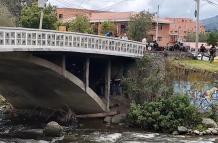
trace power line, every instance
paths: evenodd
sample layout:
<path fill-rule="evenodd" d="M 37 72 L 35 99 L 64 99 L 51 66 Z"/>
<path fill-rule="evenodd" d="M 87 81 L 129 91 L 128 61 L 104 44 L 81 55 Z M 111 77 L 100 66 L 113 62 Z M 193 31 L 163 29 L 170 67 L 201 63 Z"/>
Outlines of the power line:
<path fill-rule="evenodd" d="M 205 1 L 211 5 L 218 8 L 218 3 L 215 2 L 211 0 L 203 0 Z"/>

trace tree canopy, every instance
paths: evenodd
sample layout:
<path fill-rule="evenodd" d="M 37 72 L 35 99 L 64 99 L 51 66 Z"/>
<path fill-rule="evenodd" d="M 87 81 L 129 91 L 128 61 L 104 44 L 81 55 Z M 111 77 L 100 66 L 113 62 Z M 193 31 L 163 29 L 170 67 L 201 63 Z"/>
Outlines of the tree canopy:
<path fill-rule="evenodd" d="M 218 32 L 213 32 L 209 33 L 208 40 L 207 38 L 207 43 L 210 45 L 218 45 Z"/>
<path fill-rule="evenodd" d="M 1 1 L 0 2 L 0 26 L 13 27 L 16 25 L 16 20 L 15 18 L 5 5 L 6 4 Z"/>
<path fill-rule="evenodd" d="M 31 28 L 37 28 L 39 27 L 40 19 L 40 13 L 41 15 L 40 9 L 37 4 L 38 3 L 34 3 L 29 6 L 26 6 L 22 9 L 21 14 L 20 23 L 22 27 Z M 56 8 L 50 5 L 48 5 L 44 10 L 44 14 L 42 28 L 45 29 L 50 29 L 55 30 L 57 27 L 58 20 L 56 14 Z"/>
<path fill-rule="evenodd" d="M 69 23 L 69 27 L 68 30 L 73 32 L 88 33 L 93 33 L 93 29 L 92 28 L 89 20 L 88 17 L 81 15 L 78 16 L 73 20 Z"/>
<path fill-rule="evenodd" d="M 113 22 L 107 21 L 106 21 L 102 23 L 101 28 L 101 34 L 107 34 L 105 33 L 110 32 L 115 33 L 116 31 L 116 26 Z"/>
<path fill-rule="evenodd" d="M 140 41 L 144 38 L 146 37 L 148 30 L 149 32 L 152 26 L 152 15 L 149 13 L 145 12 L 141 12 L 138 14 L 136 14 L 131 17 L 130 20 L 128 28 L 128 34 L 130 38 L 131 39 L 136 41 Z"/>
<path fill-rule="evenodd" d="M 194 32 L 192 33 L 190 33 L 185 37 L 187 42 L 195 42 L 196 38 L 196 33 Z M 207 41 L 209 34 L 207 33 L 200 33 L 199 36 L 199 42 L 207 42 Z"/>

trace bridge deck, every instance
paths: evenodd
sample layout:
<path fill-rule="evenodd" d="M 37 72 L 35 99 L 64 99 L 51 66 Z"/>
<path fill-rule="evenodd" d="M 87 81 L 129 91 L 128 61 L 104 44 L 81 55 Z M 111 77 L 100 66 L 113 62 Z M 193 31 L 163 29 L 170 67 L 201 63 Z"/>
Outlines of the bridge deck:
<path fill-rule="evenodd" d="M 25 28 L 18 28 L 0 27 L 0 52 L 21 51 L 64 51 L 97 54 L 109 55 L 125 57 L 139 58 L 143 56 L 146 45 L 142 43 L 128 40 L 124 40 L 116 38 L 107 37 L 96 35 L 78 33 L 70 32 L 63 32 L 48 30 L 29 29 Z"/>

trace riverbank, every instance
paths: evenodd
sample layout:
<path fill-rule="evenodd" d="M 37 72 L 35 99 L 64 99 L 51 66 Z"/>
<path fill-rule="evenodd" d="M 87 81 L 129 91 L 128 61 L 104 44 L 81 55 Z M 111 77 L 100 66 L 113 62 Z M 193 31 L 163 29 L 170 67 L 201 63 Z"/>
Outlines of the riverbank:
<path fill-rule="evenodd" d="M 93 120 L 88 122 L 86 120 L 83 125 L 80 129 L 69 129 L 68 127 L 64 127 L 64 132 L 61 136 L 57 137 L 47 137 L 43 135 L 43 129 L 36 129 L 22 125 L 10 126 L 6 126 L 5 134 L 9 134 L 8 130 L 12 128 L 17 128 L 17 132 L 14 132 L 14 136 L 8 136 L 8 137 L 0 135 L 0 142 L 3 143 L 15 142 L 18 143 L 70 143 L 116 143 L 145 143 L 143 142 L 155 143 L 159 142 L 164 143 L 200 143 L 198 142 L 205 143 L 217 143 L 218 137 L 216 136 L 205 136 L 203 137 L 193 136 L 175 135 L 155 133 L 143 131 L 138 129 L 128 128 L 121 126 L 108 126 L 104 124 L 100 121 Z"/>
<path fill-rule="evenodd" d="M 175 60 L 171 61 L 171 65 L 172 64 L 176 66 L 180 66 L 186 69 L 192 70 L 196 70 L 209 72 L 214 73 L 218 73 L 218 63 L 210 63 L 206 61 L 195 60 L 189 59 L 191 60 Z"/>

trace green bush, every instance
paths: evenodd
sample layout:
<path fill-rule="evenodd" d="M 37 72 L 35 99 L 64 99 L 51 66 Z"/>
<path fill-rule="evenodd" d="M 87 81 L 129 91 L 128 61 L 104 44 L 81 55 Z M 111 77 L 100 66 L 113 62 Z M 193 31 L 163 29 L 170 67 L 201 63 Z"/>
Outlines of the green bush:
<path fill-rule="evenodd" d="M 200 114 L 195 106 L 190 104 L 190 102 L 187 96 L 173 96 L 166 99 L 167 98 L 158 99 L 157 101 L 151 102 L 146 102 L 142 105 L 134 103 L 131 104 L 130 111 L 128 115 L 128 122 L 131 126 L 138 127 L 148 130 L 166 132 L 171 132 L 176 130 L 178 126 L 185 126 L 189 128 L 193 128 L 197 126 L 197 125 L 201 123 L 201 114 Z"/>
<path fill-rule="evenodd" d="M 165 97 L 173 94 L 173 90 L 171 86 L 167 86 L 165 80 L 163 76 L 164 73 L 160 69 L 159 65 L 155 65 L 158 67 L 155 67 L 153 61 L 157 60 L 150 56 L 144 56 L 143 58 L 136 61 L 136 63 L 135 67 L 130 70 L 129 70 L 128 74 L 123 80 L 123 84 L 124 94 L 126 95 L 132 100 L 138 104 L 142 104 L 146 101 L 155 101 L 160 97 Z"/>
<path fill-rule="evenodd" d="M 205 117 L 210 118 L 216 121 L 217 123 L 218 121 L 218 114 L 217 113 L 218 109 L 218 105 L 217 104 L 213 104 L 208 112 L 205 113 Z"/>

